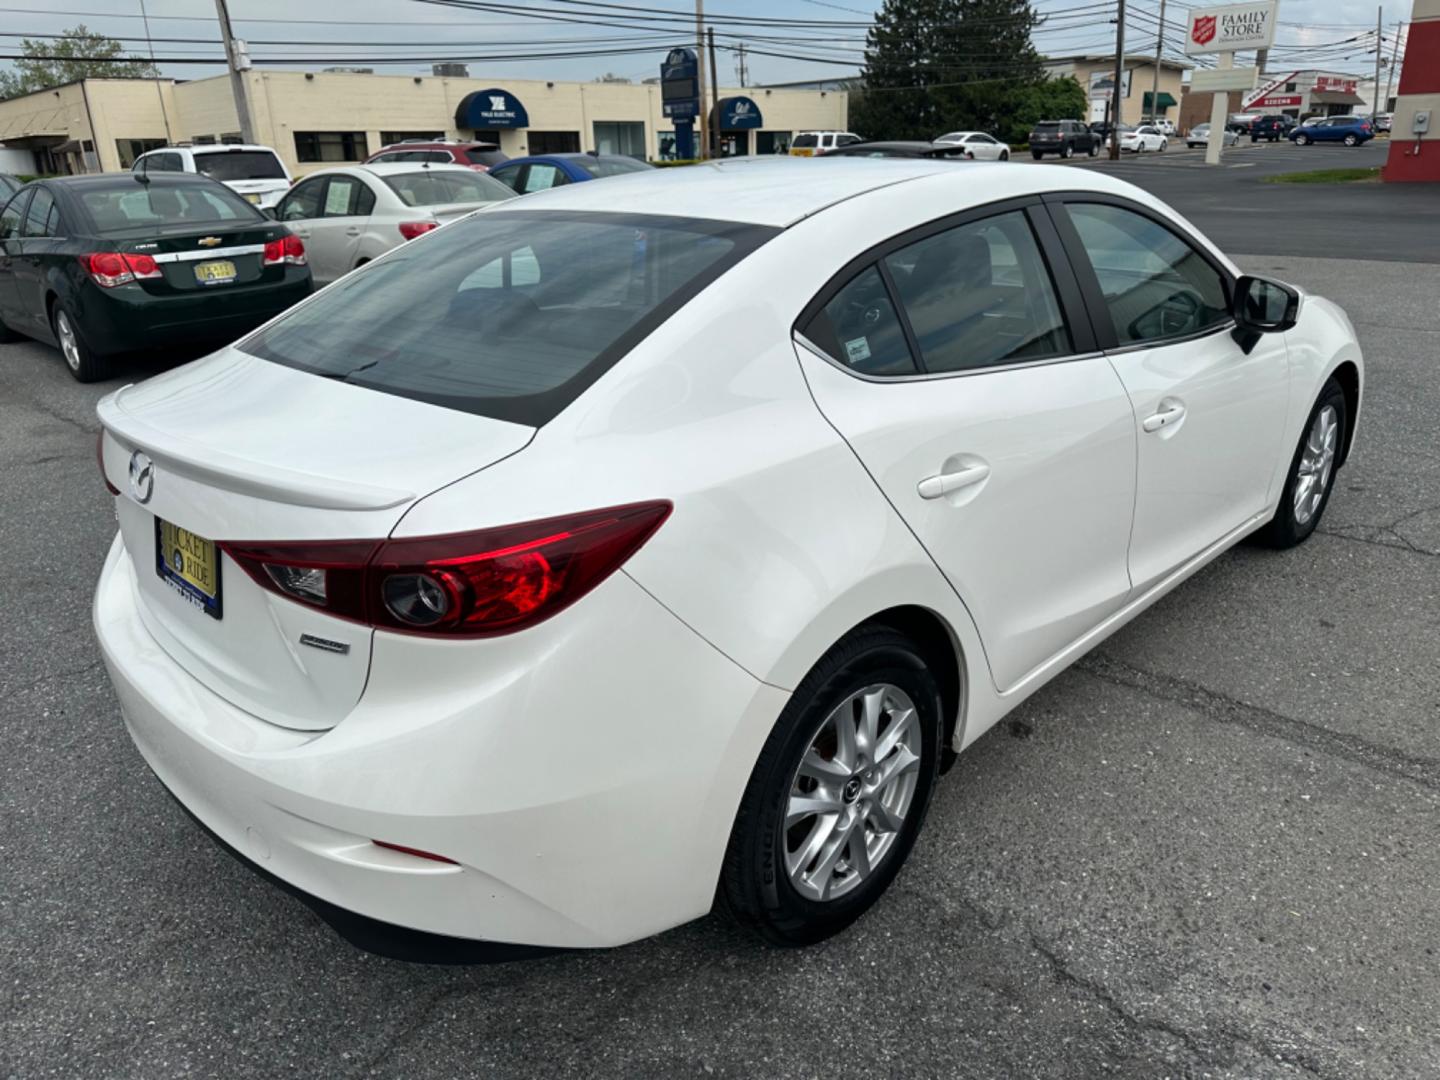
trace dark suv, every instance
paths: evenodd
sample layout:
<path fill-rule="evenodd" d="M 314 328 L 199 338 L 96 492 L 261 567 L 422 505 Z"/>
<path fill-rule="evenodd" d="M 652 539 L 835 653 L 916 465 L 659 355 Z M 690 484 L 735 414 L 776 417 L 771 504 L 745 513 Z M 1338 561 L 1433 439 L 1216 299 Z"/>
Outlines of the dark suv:
<path fill-rule="evenodd" d="M 1252 121 L 1249 127 L 1249 133 L 1252 144 L 1263 139 L 1275 143 L 1287 136 L 1291 126 L 1288 122 L 1288 118 L 1282 115 L 1264 115 Z"/>
<path fill-rule="evenodd" d="M 1030 133 L 1028 140 L 1033 158 L 1039 160 L 1046 154 L 1053 153 L 1067 159 L 1078 153 L 1085 153 L 1091 156 L 1098 154 L 1102 141 L 1101 136 L 1094 133 L 1083 123 L 1073 120 L 1039 121 Z"/>
<path fill-rule="evenodd" d="M 466 166 L 477 171 L 483 171 L 509 160 L 508 156 L 500 151 L 497 144 L 485 142 L 408 141 L 384 147 L 366 159 L 365 164 L 397 162 L 421 162 L 455 164 Z"/>

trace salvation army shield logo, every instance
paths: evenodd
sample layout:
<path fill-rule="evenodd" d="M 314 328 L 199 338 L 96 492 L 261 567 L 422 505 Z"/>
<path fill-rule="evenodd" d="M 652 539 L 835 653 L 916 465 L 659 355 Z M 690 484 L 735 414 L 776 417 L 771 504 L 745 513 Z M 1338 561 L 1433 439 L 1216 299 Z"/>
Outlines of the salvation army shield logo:
<path fill-rule="evenodd" d="M 1216 35 L 1217 21 L 1216 16 L 1202 16 L 1195 18 L 1192 27 L 1192 40 L 1199 45 L 1205 45 L 1212 41 Z"/>

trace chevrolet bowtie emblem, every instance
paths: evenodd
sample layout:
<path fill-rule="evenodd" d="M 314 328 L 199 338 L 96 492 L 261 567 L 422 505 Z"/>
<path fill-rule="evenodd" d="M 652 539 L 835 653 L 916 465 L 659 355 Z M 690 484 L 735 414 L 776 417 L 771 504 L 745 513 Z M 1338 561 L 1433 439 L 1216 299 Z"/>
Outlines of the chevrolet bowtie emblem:
<path fill-rule="evenodd" d="M 222 242 L 220 237 L 213 236 L 201 237 L 197 242 L 199 245 L 207 247 L 214 247 Z"/>

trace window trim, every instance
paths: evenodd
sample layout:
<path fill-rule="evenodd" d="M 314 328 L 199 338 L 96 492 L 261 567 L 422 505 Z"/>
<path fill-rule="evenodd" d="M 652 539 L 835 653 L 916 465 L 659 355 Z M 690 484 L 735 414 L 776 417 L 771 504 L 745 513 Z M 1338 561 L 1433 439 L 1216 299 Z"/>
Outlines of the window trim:
<path fill-rule="evenodd" d="M 1009 198 L 969 208 L 912 227 L 874 245 L 842 266 L 801 310 L 791 325 L 792 338 L 843 371 L 862 381 L 883 384 L 968 377 L 1093 358 L 1102 354 L 1080 284 L 1040 194 Z M 1022 212 L 1031 228 L 1041 259 L 1050 275 L 1060 313 L 1071 340 L 1071 350 L 1052 357 L 943 372 L 927 372 L 908 314 L 900 301 L 884 259 L 890 254 L 942 232 L 1015 211 Z M 854 278 L 872 265 L 876 266 L 899 318 L 916 368 L 916 374 L 877 376 L 858 372 L 831 356 L 805 335 L 803 328 Z"/>
<path fill-rule="evenodd" d="M 1072 273 L 1078 281 L 1092 324 L 1097 347 L 1107 355 L 1118 355 L 1142 349 L 1156 348 L 1196 340 L 1235 329 L 1235 321 L 1229 317 L 1196 331 L 1138 342 L 1121 343 L 1102 289 L 1066 207 L 1070 202 L 1109 205 L 1132 212 L 1167 230 L 1198 253 L 1220 277 L 1228 314 L 1233 307 L 1235 276 L 1198 237 L 1153 209 L 1125 198 L 1105 193 L 1079 191 L 1045 192 L 1042 199 L 1069 259 Z"/>
<path fill-rule="evenodd" d="M 285 193 L 276 205 L 276 216 L 275 220 L 283 224 L 289 221 L 318 221 L 324 218 L 323 209 L 328 192 L 331 175 L 327 173 L 320 176 L 309 176 L 301 178 Z M 317 207 L 322 212 L 315 217 L 286 219 L 280 216 L 280 204 L 289 201 L 306 183 L 314 183 L 319 192 Z"/>

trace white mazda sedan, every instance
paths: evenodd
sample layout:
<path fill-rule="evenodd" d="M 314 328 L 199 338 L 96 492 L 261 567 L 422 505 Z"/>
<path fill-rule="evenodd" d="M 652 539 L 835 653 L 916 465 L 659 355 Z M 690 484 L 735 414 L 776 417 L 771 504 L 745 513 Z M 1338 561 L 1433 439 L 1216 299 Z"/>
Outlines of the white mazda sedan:
<path fill-rule="evenodd" d="M 821 172 L 801 161 L 751 159 L 569 186 L 487 209 L 389 252 L 224 350 L 102 400 L 101 463 L 121 524 L 98 586 L 93 619 L 130 734 L 158 779 L 222 842 L 348 927 L 522 946 L 595 947 L 634 941 L 721 907 L 773 942 L 811 943 L 843 928 L 879 899 L 912 850 L 945 765 L 1045 682 L 1247 534 L 1284 548 L 1312 534 L 1352 444 L 1362 391 L 1362 360 L 1350 322 L 1333 302 L 1245 273 L 1152 195 L 1097 172 L 898 160 L 838 160 Z"/>

